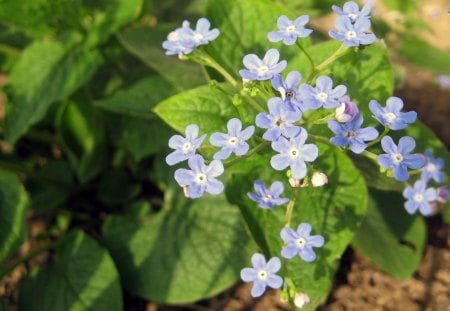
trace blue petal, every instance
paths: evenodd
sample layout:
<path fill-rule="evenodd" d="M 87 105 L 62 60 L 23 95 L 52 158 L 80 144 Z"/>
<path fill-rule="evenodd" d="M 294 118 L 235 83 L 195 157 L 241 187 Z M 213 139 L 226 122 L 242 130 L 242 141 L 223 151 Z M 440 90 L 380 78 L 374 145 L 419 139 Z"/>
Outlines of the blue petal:
<path fill-rule="evenodd" d="M 298 238 L 297 234 L 295 231 L 288 227 L 284 227 L 280 232 L 280 236 L 284 242 L 288 243 L 293 242 Z"/>
<path fill-rule="evenodd" d="M 325 241 L 323 236 L 319 235 L 313 235 L 315 236 L 310 236 L 307 240 L 307 245 L 309 245 L 313 247 L 321 247 L 323 246 Z"/>
<path fill-rule="evenodd" d="M 279 51 L 277 49 L 273 48 L 267 51 L 262 61 L 265 64 L 270 68 L 271 67 L 278 63 L 278 62 L 280 55 Z"/>
<path fill-rule="evenodd" d="M 216 177 L 220 175 L 224 172 L 224 168 L 222 162 L 218 160 L 213 160 L 209 165 L 204 171 L 205 174 L 209 177 Z"/>
<path fill-rule="evenodd" d="M 223 192 L 224 188 L 224 187 L 223 183 L 215 179 L 211 179 L 213 180 L 209 180 L 206 185 L 206 192 L 211 193 L 209 194 L 217 195 Z"/>
<path fill-rule="evenodd" d="M 266 288 L 266 284 L 264 282 L 257 280 L 256 279 L 251 290 L 251 296 L 255 298 L 260 297 L 264 292 Z"/>
<path fill-rule="evenodd" d="M 252 282 L 257 279 L 257 271 L 253 268 L 243 268 L 240 273 L 240 277 L 242 281 L 247 282 Z"/>
<path fill-rule="evenodd" d="M 403 136 L 405 137 L 401 137 L 398 144 L 398 151 L 403 155 L 405 155 L 411 153 L 414 149 L 416 145 L 415 141 L 412 137 L 408 136 Z"/>
<path fill-rule="evenodd" d="M 267 263 L 265 270 L 266 270 L 271 273 L 275 273 L 281 269 L 281 262 L 279 258 L 277 257 L 272 257 Z"/>
<path fill-rule="evenodd" d="M 405 165 L 399 164 L 393 168 L 393 174 L 395 179 L 399 181 L 404 181 L 408 180 L 409 176 L 408 170 L 407 169 Z"/>
<path fill-rule="evenodd" d="M 291 165 L 291 170 L 292 176 L 296 179 L 302 179 L 306 176 L 307 170 L 306 165 L 304 161 L 298 161 Z"/>
<path fill-rule="evenodd" d="M 296 256 L 299 252 L 299 248 L 296 248 L 298 247 L 292 245 L 288 245 L 288 246 L 283 247 L 281 251 L 281 256 L 284 258 L 290 259 Z"/>
<path fill-rule="evenodd" d="M 240 132 L 242 128 L 242 122 L 237 118 L 231 118 L 227 123 L 227 128 L 229 132 L 230 135 L 237 136 Z"/>
<path fill-rule="evenodd" d="M 213 156 L 214 159 L 217 160 L 224 160 L 228 158 L 231 154 L 233 150 L 231 148 L 225 147 L 215 153 Z"/>
<path fill-rule="evenodd" d="M 299 237 L 306 238 L 310 236 L 310 232 L 312 231 L 312 228 L 310 224 L 308 223 L 300 223 L 297 229 L 297 233 Z"/>
<path fill-rule="evenodd" d="M 316 259 L 316 255 L 312 249 L 311 247 L 305 247 L 299 250 L 299 255 L 304 261 L 308 262 L 312 262 Z"/>
<path fill-rule="evenodd" d="M 191 185 L 193 182 L 195 177 L 192 171 L 185 169 L 181 168 L 176 170 L 174 176 L 175 179 L 180 186 L 184 186 Z"/>
<path fill-rule="evenodd" d="M 390 154 L 397 153 L 397 147 L 394 142 L 390 136 L 386 136 L 382 138 L 381 143 L 382 148 L 386 153 Z"/>
<path fill-rule="evenodd" d="M 408 167 L 412 169 L 418 169 L 422 168 L 425 164 L 425 159 L 423 155 L 419 154 L 415 154 L 411 155 L 405 155 L 404 158 L 403 163 Z"/>
<path fill-rule="evenodd" d="M 249 55 L 245 55 L 243 59 L 243 63 L 245 66 L 246 67 L 251 70 L 256 70 L 262 66 L 263 64 L 263 62 L 259 58 L 257 55 L 253 54 L 247 54 Z"/>
<path fill-rule="evenodd" d="M 271 31 L 273 32 L 269 32 L 267 37 L 270 42 L 277 42 L 283 40 L 284 38 L 283 32 L 279 31 Z"/>
<path fill-rule="evenodd" d="M 272 157 L 270 162 L 273 169 L 281 171 L 282 170 L 283 170 L 289 166 L 289 158 L 287 155 L 283 154 L 279 154 L 272 156 Z"/>
<path fill-rule="evenodd" d="M 409 214 L 414 214 L 417 210 L 419 208 L 418 204 L 414 201 L 412 200 L 408 200 L 410 201 L 405 202 L 404 206 L 406 210 Z"/>
<path fill-rule="evenodd" d="M 284 188 L 283 183 L 279 181 L 275 181 L 270 187 L 270 191 L 269 192 L 272 196 L 273 197 L 279 197 L 284 190 Z"/>
<path fill-rule="evenodd" d="M 259 253 L 256 253 L 252 255 L 251 260 L 253 267 L 259 270 L 264 269 L 265 269 L 266 263 L 265 257 L 263 255 Z"/>
<path fill-rule="evenodd" d="M 382 154 L 378 156 L 378 162 L 382 168 L 388 169 L 393 167 L 393 163 L 391 157 L 387 154 Z"/>
<path fill-rule="evenodd" d="M 166 163 L 171 166 L 181 162 L 189 158 L 188 157 L 186 154 L 185 154 L 177 150 L 175 150 L 175 151 L 167 155 L 165 159 Z"/>
<path fill-rule="evenodd" d="M 276 275 L 269 275 L 267 279 L 267 286 L 268 286 L 274 289 L 280 289 L 283 284 L 283 280 L 280 276 Z"/>

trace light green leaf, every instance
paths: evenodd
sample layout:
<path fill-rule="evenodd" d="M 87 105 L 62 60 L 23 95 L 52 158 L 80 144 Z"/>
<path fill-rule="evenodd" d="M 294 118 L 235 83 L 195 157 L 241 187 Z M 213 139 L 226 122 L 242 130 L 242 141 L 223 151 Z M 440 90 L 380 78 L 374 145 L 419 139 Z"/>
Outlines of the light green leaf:
<path fill-rule="evenodd" d="M 18 178 L 15 174 L 0 169 L 0 260 L 3 260 L 13 252 L 17 250 L 24 241 L 26 236 L 25 212 L 28 204 L 28 197 Z"/>
<path fill-rule="evenodd" d="M 223 197 L 205 195 L 199 200 L 184 199 L 181 188 L 166 190 L 164 206 L 161 212 L 150 218 L 138 218 L 119 216 L 109 216 L 103 228 L 105 242 L 113 257 L 121 274 L 124 286 L 133 293 L 144 298 L 166 303 L 188 303 L 215 295 L 233 285 L 239 278 L 239 271 L 245 264 L 253 247 L 244 230 L 238 209 L 227 203 Z"/>
<path fill-rule="evenodd" d="M 367 257 L 383 270 L 398 279 L 405 280 L 412 276 L 420 264 L 426 240 L 426 230 L 425 223 L 421 215 L 417 215 L 413 217 L 407 214 L 403 206 L 405 200 L 400 192 L 381 191 L 371 189 L 369 199 L 368 212 L 359 230 L 355 235 L 353 242 L 353 246 L 360 252 Z"/>
<path fill-rule="evenodd" d="M 12 143 L 16 142 L 30 127 L 40 121 L 45 115 L 51 104 L 67 97 L 81 85 L 88 80 L 102 62 L 102 58 L 97 50 L 83 50 L 75 49 L 67 52 L 63 45 L 54 41 L 36 41 L 25 50 L 11 72 L 6 89 L 6 93 L 8 97 L 4 129 L 7 140 Z"/>
<path fill-rule="evenodd" d="M 32 311 L 39 310 L 45 311 L 50 310 L 65 310 L 69 311 L 84 310 L 112 311 L 123 309 L 122 294 L 119 276 L 114 263 L 107 251 L 94 240 L 79 230 L 66 236 L 56 252 L 56 261 L 53 266 L 33 270 L 30 276 L 20 283 L 19 309 Z"/>

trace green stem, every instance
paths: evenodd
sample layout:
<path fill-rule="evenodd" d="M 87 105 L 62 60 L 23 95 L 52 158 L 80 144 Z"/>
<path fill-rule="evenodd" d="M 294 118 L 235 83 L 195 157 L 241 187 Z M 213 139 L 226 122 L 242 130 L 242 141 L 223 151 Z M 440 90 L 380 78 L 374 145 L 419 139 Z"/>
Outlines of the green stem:
<path fill-rule="evenodd" d="M 203 63 L 203 64 L 212 68 L 219 72 L 223 77 L 235 87 L 239 86 L 238 85 L 238 82 L 231 76 L 225 68 L 224 68 L 218 63 L 207 53 L 203 50 L 202 50 L 200 54 L 198 54 L 200 59 Z"/>
<path fill-rule="evenodd" d="M 389 127 L 387 126 L 385 126 L 384 130 L 380 136 L 378 138 L 371 142 L 367 144 L 367 147 L 370 147 L 374 145 L 380 141 L 381 141 L 381 139 L 385 136 L 386 136 L 389 131 Z"/>
<path fill-rule="evenodd" d="M 270 145 L 270 142 L 268 141 L 264 141 L 252 149 L 246 154 L 245 155 L 226 162 L 224 164 L 224 168 L 227 168 L 241 161 L 242 160 L 247 158 L 265 148 Z"/>
<path fill-rule="evenodd" d="M 325 144 L 332 146 L 336 146 L 334 145 L 326 138 L 321 136 L 313 135 L 309 134 L 308 136 L 311 140 L 324 143 Z"/>
<path fill-rule="evenodd" d="M 19 57 L 21 53 L 20 50 L 14 47 L 8 45 L 2 44 L 0 42 L 0 53 L 7 55 L 14 58 L 18 58 Z"/>
<path fill-rule="evenodd" d="M 285 227 L 290 227 L 292 215 L 293 209 L 295 203 L 295 199 L 289 201 L 286 208 L 286 212 Z"/>
<path fill-rule="evenodd" d="M 365 150 L 362 152 L 362 156 L 363 155 L 374 161 L 378 163 L 378 156 L 375 154 L 369 151 Z"/>
<path fill-rule="evenodd" d="M 334 53 L 320 64 L 315 67 L 314 68 L 306 81 L 311 82 L 316 75 L 321 71 L 323 70 L 332 63 L 340 57 L 346 54 L 350 49 L 348 49 L 343 43 Z"/>
<path fill-rule="evenodd" d="M 297 45 L 304 54 L 305 54 L 309 61 L 311 65 L 311 70 L 314 71 L 315 66 L 314 62 L 311 57 L 309 53 L 306 50 L 300 43 L 301 42 L 297 41 Z"/>

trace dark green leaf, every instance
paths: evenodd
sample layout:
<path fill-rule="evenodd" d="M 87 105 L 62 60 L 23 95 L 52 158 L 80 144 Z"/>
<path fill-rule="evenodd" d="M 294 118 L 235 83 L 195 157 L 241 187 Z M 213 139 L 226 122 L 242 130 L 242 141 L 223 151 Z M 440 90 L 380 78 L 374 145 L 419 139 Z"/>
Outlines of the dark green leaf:
<path fill-rule="evenodd" d="M 403 206 L 405 200 L 400 192 L 392 192 L 375 190 L 371 190 L 370 194 L 367 214 L 359 230 L 355 235 L 353 242 L 354 247 L 360 252 L 380 267 L 384 271 L 401 280 L 405 280 L 412 276 L 418 267 L 421 261 L 426 239 L 426 230 L 422 215 L 416 215 L 412 217 L 406 212 Z"/>
<path fill-rule="evenodd" d="M 136 196 L 141 190 L 140 184 L 132 180 L 125 170 L 115 169 L 117 170 L 111 170 L 104 174 L 100 182 L 98 195 L 101 200 L 105 203 L 111 205 L 122 204 L 126 203 Z"/>
<path fill-rule="evenodd" d="M 26 235 L 25 212 L 28 202 L 28 197 L 19 180 L 15 174 L 0 169 L 0 260 L 3 260 L 13 252 L 17 250 L 24 241 Z"/>
<path fill-rule="evenodd" d="M 186 303 L 215 295 L 234 284 L 239 279 L 239 271 L 245 264 L 253 247 L 243 229 L 238 208 L 227 203 L 224 198 L 206 195 L 199 200 L 186 199 L 182 195 L 182 189 L 167 189 L 163 210 L 151 218 L 136 218 L 120 216 L 111 216 L 106 222 L 103 228 L 105 241 L 121 273 L 124 286 L 134 294 L 150 299 L 166 303 Z"/>
<path fill-rule="evenodd" d="M 19 309 L 32 311 L 37 310 L 100 310 L 111 311 L 123 309 L 122 294 L 119 277 L 114 263 L 107 251 L 94 240 L 82 232 L 78 231 L 66 236 L 56 252 L 56 262 L 53 266 L 33 270 L 30 276 L 20 284 Z"/>

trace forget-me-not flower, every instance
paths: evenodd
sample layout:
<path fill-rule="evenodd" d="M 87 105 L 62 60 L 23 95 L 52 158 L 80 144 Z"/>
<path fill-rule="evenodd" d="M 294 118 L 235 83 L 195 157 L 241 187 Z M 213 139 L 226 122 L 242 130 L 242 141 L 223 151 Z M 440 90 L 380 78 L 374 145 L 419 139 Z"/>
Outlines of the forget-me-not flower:
<path fill-rule="evenodd" d="M 271 81 L 272 85 L 274 89 L 280 92 L 281 97 L 285 103 L 289 106 L 291 110 L 295 111 L 297 110 L 302 111 L 300 93 L 298 86 L 302 78 L 301 74 L 297 71 L 292 71 L 285 77 L 287 78 L 283 81 L 281 74 L 275 74 Z"/>
<path fill-rule="evenodd" d="M 268 130 L 263 134 L 263 138 L 269 141 L 277 141 L 281 135 L 287 137 L 291 137 L 295 136 L 299 133 L 301 128 L 293 124 L 300 120 L 302 115 L 300 111 L 293 111 L 278 97 L 276 97 L 269 99 L 268 104 L 269 114 L 262 112 L 257 115 L 255 121 L 256 125 L 261 128 L 265 128 Z"/>
<path fill-rule="evenodd" d="M 242 130 L 242 123 L 238 118 L 234 118 L 229 120 L 227 124 L 228 132 L 227 134 L 223 133 L 213 133 L 210 138 L 210 143 L 214 146 L 222 147 L 222 149 L 214 154 L 214 159 L 221 160 L 227 159 L 234 152 L 237 156 L 241 156 L 247 153 L 249 149 L 249 145 L 246 141 L 252 136 L 255 130 L 255 126 L 250 126 Z"/>
<path fill-rule="evenodd" d="M 276 74 L 278 74 L 284 70 L 287 65 L 287 61 L 283 60 L 279 62 L 280 54 L 278 50 L 274 48 L 268 50 L 262 60 L 258 56 L 254 54 L 249 54 L 243 57 L 243 63 L 247 69 L 241 69 L 239 73 L 243 79 L 252 80 L 267 80 L 272 78 Z"/>
<path fill-rule="evenodd" d="M 369 103 L 369 108 L 373 114 L 373 117 L 384 126 L 388 126 L 392 130 L 401 130 L 406 128 L 410 124 L 415 122 L 417 118 L 417 114 L 415 111 L 411 111 L 404 113 L 401 111 L 403 108 L 403 102 L 400 98 L 396 97 L 389 97 L 386 102 L 386 107 L 383 108 L 376 100 L 371 100 Z"/>
<path fill-rule="evenodd" d="M 189 32 L 190 27 L 190 23 L 187 21 L 183 21 L 182 26 L 171 32 L 167 35 L 167 40 L 162 43 L 163 48 L 166 50 L 165 54 L 170 55 L 189 54 L 195 47 L 194 43 Z"/>
<path fill-rule="evenodd" d="M 224 168 L 222 162 L 218 160 L 213 160 L 209 165 L 205 165 L 203 157 L 200 155 L 194 155 L 188 160 L 188 164 L 191 170 L 183 169 L 182 168 L 175 171 L 175 179 L 181 187 L 183 187 L 187 196 L 191 198 L 197 198 L 202 196 L 205 191 L 211 194 L 217 195 L 223 192 L 224 186 L 222 182 L 215 178 L 219 176 L 224 172 Z"/>
<path fill-rule="evenodd" d="M 437 199 L 438 195 L 437 191 L 434 187 L 427 188 L 426 182 L 422 180 L 415 181 L 414 187 L 408 187 L 403 191 L 403 195 L 407 200 L 404 205 L 405 209 L 410 214 L 414 214 L 418 209 L 422 215 L 426 216 L 431 215 L 432 211 L 431 203 Z"/>
<path fill-rule="evenodd" d="M 296 43 L 297 38 L 306 37 L 310 35 L 313 30 L 305 28 L 305 26 L 309 21 L 309 15 L 303 15 L 292 21 L 286 16 L 282 14 L 277 20 L 278 31 L 273 31 L 268 33 L 268 37 L 269 41 L 273 42 L 277 42 L 282 40 L 284 44 L 288 45 L 292 45 Z"/>
<path fill-rule="evenodd" d="M 360 12 L 358 4 L 352 1 L 349 1 L 344 4 L 342 9 L 336 5 L 332 5 L 332 10 L 336 13 L 341 16 L 346 17 L 353 23 L 354 23 L 359 19 L 369 19 L 370 17 L 369 13 L 370 14 L 372 7 L 370 4 L 365 4 L 361 10 Z"/>
<path fill-rule="evenodd" d="M 251 259 L 253 268 L 245 268 L 241 270 L 240 275 L 241 279 L 245 282 L 254 282 L 251 291 L 251 296 L 255 298 L 259 297 L 263 294 L 267 287 L 275 289 L 281 288 L 283 283 L 283 279 L 275 274 L 281 269 L 281 260 L 277 257 L 272 257 L 267 263 L 263 255 L 259 253 L 255 253 Z"/>
<path fill-rule="evenodd" d="M 166 156 L 166 163 L 169 165 L 174 165 L 178 163 L 188 159 L 193 156 L 205 138 L 207 134 L 203 134 L 202 136 L 198 137 L 199 131 L 199 127 L 195 124 L 191 124 L 186 127 L 185 132 L 186 137 L 182 137 L 181 135 L 175 135 L 170 138 L 168 143 L 169 147 L 176 150 Z"/>
<path fill-rule="evenodd" d="M 310 85 L 305 83 L 300 86 L 300 91 L 302 96 L 303 104 L 306 109 L 317 109 L 323 106 L 325 108 L 335 108 L 339 103 L 339 99 L 347 93 L 347 88 L 343 85 L 339 85 L 333 88 L 333 82 L 331 78 L 327 76 L 319 76 L 316 81 L 316 85 L 314 88 Z"/>
<path fill-rule="evenodd" d="M 288 227 L 283 228 L 280 233 L 281 238 L 285 242 L 285 246 L 282 248 L 281 255 L 285 258 L 290 259 L 297 255 L 302 259 L 307 262 L 311 262 L 316 259 L 316 255 L 312 248 L 315 247 L 322 247 L 325 241 L 322 235 L 311 235 L 312 228 L 310 224 L 306 223 L 301 223 L 295 231 Z"/>
<path fill-rule="evenodd" d="M 329 36 L 336 40 L 342 41 L 346 47 L 351 47 L 363 45 L 367 45 L 371 44 L 376 41 L 376 37 L 373 33 L 369 32 L 371 24 L 369 19 L 359 19 L 353 24 L 348 17 L 341 16 L 336 19 L 335 24 L 337 30 L 329 30 Z"/>
<path fill-rule="evenodd" d="M 340 123 L 334 120 L 329 120 L 328 127 L 337 135 L 330 139 L 330 142 L 337 146 L 342 147 L 349 147 L 353 152 L 358 154 L 364 151 L 367 147 L 366 141 L 370 141 L 376 139 L 378 136 L 378 132 L 374 127 L 360 128 L 363 122 L 363 118 L 361 114 L 358 114 L 352 121 L 345 123 Z"/>
<path fill-rule="evenodd" d="M 441 183 L 444 181 L 444 175 L 442 171 L 441 171 L 443 168 L 445 164 L 444 160 L 441 158 L 435 158 L 431 150 L 426 150 L 425 153 L 425 164 L 423 168 L 422 167 L 422 172 L 421 179 L 427 182 L 432 179 L 436 182 Z"/>
<path fill-rule="evenodd" d="M 281 198 L 280 196 L 284 190 L 284 187 L 281 181 L 276 181 L 271 185 L 269 189 L 266 188 L 264 184 L 261 180 L 255 180 L 254 185 L 255 193 L 248 192 L 247 194 L 249 198 L 258 203 L 261 208 L 266 209 L 270 209 L 276 206 L 285 204 L 290 200 L 287 198 Z"/>
<path fill-rule="evenodd" d="M 272 142 L 272 148 L 280 154 L 272 156 L 271 161 L 271 166 L 276 170 L 283 170 L 289 166 L 291 170 L 292 176 L 296 179 L 301 179 L 305 177 L 307 172 L 307 168 L 305 162 L 312 162 L 318 157 L 318 147 L 313 144 L 305 144 L 308 135 L 305 129 L 301 128 L 300 133 L 295 137 L 288 139 L 281 137 L 276 141 Z"/>
<path fill-rule="evenodd" d="M 359 113 L 359 110 L 356 104 L 353 103 L 348 96 L 344 96 L 338 99 L 339 104 L 335 112 L 335 117 L 338 122 L 344 123 L 352 121 Z"/>
<path fill-rule="evenodd" d="M 418 154 L 410 154 L 416 146 L 415 140 L 411 137 L 405 136 L 399 139 L 398 147 L 390 136 L 385 136 L 381 141 L 381 145 L 386 154 L 380 154 L 378 157 L 378 161 L 381 167 L 388 169 L 392 169 L 393 171 L 394 178 L 399 181 L 406 181 L 409 177 L 408 168 L 415 169 L 419 169 L 423 167 L 425 163 L 425 156 Z"/>

